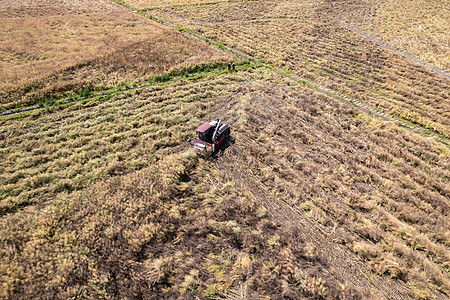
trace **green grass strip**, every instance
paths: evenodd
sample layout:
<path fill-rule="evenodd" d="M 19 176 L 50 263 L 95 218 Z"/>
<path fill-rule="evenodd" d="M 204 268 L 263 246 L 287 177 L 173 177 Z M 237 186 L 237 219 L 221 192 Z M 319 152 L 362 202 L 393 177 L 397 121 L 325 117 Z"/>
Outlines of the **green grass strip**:
<path fill-rule="evenodd" d="M 93 101 L 105 101 L 116 95 L 130 93 L 134 90 L 137 89 L 155 85 L 165 85 L 180 80 L 197 80 L 212 74 L 220 75 L 232 72 L 244 71 L 253 68 L 259 68 L 267 66 L 263 63 L 253 63 L 253 61 L 245 60 L 234 62 L 236 71 L 228 70 L 228 64 L 225 63 L 197 65 L 186 69 L 174 70 L 165 74 L 155 76 L 143 81 L 120 85 L 110 88 L 102 90 L 91 90 L 83 89 L 73 95 L 56 100 L 52 98 L 45 99 L 41 104 L 27 107 L 22 107 L 18 110 L 25 108 L 32 108 L 27 111 L 18 111 L 11 114 L 0 116 L 0 120 L 6 120 L 19 119 L 30 115 L 38 117 L 41 113 L 50 112 L 56 110 L 61 110 L 76 104 L 83 105 Z"/>

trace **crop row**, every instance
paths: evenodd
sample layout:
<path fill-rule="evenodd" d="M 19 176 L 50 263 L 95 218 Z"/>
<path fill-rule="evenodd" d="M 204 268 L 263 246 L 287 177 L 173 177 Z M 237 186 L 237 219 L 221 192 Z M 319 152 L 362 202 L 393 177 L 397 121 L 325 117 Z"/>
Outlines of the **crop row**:
<path fill-rule="evenodd" d="M 35 202 L 40 202 L 62 192 L 81 189 L 92 183 L 108 176 L 121 174 L 144 167 L 166 153 L 176 151 L 192 132 L 193 127 L 203 118 L 215 103 L 213 99 L 229 93 L 234 81 L 244 75 L 236 75 L 228 81 L 223 81 L 229 76 L 217 77 L 213 75 L 207 79 L 200 79 L 197 83 L 185 80 L 163 86 L 154 86 L 115 96 L 105 101 L 100 100 L 76 104 L 64 110 L 51 113 L 37 111 L 28 118 L 21 120 L 8 120 L 1 123 L 1 187 L 0 193 L 2 213 Z"/>
<path fill-rule="evenodd" d="M 448 80 L 408 61 L 400 55 L 384 50 L 349 31 L 339 27 L 333 21 L 333 11 L 317 11 L 322 8 L 311 3 L 303 4 L 304 10 L 298 10 L 295 5 L 283 2 L 277 5 L 271 2 L 247 2 L 212 5 L 195 8 L 185 7 L 150 11 L 157 17 L 194 30 L 201 26 L 207 36 L 250 54 L 284 66 L 300 75 L 354 97 L 365 101 L 390 113 L 420 124 L 447 136 L 449 135 L 449 116 L 446 112 L 449 105 Z M 289 12 L 289 17 L 279 15 L 278 5 Z M 213 9 L 222 13 L 212 13 Z M 293 16 L 299 19 L 292 20 Z"/>
<path fill-rule="evenodd" d="M 416 298 L 422 292 L 429 293 L 436 288 L 447 294 L 450 286 L 446 275 L 450 254 L 448 250 L 448 196 L 449 160 L 447 147 L 433 140 L 399 127 L 394 123 L 368 117 L 326 96 L 306 91 L 294 81 L 283 79 L 283 87 L 274 80 L 268 80 L 269 84 L 261 85 L 255 83 L 240 91 L 243 95 L 236 111 L 242 112 L 234 126 L 238 128 L 236 135 L 236 145 L 223 163 L 226 167 L 217 166 L 223 179 L 253 193 L 258 193 L 252 185 L 251 175 L 265 190 L 260 192 L 276 206 L 278 201 L 286 201 L 293 209 L 298 208 L 306 214 L 316 219 L 337 243 L 344 245 L 359 255 L 375 274 L 411 283 Z"/>

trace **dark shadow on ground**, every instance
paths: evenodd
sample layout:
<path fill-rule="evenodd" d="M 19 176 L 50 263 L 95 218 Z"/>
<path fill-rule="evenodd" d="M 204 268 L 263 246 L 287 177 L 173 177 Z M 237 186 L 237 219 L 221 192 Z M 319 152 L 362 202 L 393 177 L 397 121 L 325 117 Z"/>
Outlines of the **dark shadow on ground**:
<path fill-rule="evenodd" d="M 210 158 L 213 160 L 215 160 L 224 155 L 226 150 L 232 145 L 236 142 L 235 141 L 234 137 L 230 136 L 229 136 L 218 149 L 214 154 L 212 154 Z"/>

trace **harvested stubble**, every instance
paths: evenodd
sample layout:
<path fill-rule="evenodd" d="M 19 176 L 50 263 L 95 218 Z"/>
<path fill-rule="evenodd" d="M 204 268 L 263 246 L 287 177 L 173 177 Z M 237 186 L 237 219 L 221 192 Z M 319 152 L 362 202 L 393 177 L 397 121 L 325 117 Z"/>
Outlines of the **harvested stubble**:
<path fill-rule="evenodd" d="M 340 27 L 338 20 L 340 15 L 356 10 L 366 3 L 362 0 L 335 5 L 327 1 L 258 1 L 256 2 L 224 3 L 197 7 L 177 7 L 151 11 L 152 15 L 191 30 L 202 27 L 206 36 L 254 56 L 265 59 L 285 67 L 299 75 L 316 81 L 328 87 L 368 103 L 378 108 L 449 137 L 450 133 L 450 100 L 449 96 L 450 84 L 448 79 L 408 60 L 400 54 L 382 48 L 345 28 Z"/>
<path fill-rule="evenodd" d="M 239 76 L 224 83 L 225 78 L 210 76 L 205 87 L 203 81 L 193 82 L 185 80 L 165 86 L 156 85 L 145 89 L 139 89 L 130 94 L 118 95 L 107 101 L 93 101 L 86 104 L 79 103 L 62 111 L 48 114 L 44 111 L 38 111 L 24 120 L 6 120 L 1 123 L 1 158 L 2 182 L 0 195 L 2 214 L 12 209 L 53 197 L 57 193 L 85 188 L 89 184 L 111 175 L 118 174 L 141 168 L 153 162 L 168 151 L 175 151 L 180 148 L 174 147 L 187 139 L 191 127 L 208 112 L 211 105 L 215 105 L 210 99 L 232 92 L 234 80 L 238 80 Z M 208 85 L 216 86 L 214 90 L 209 89 Z"/>
<path fill-rule="evenodd" d="M 79 296 L 92 297 L 114 296 L 121 297 L 141 297 L 150 293 L 151 297 L 215 297 L 241 293 L 257 296 L 284 294 L 294 298 L 307 296 L 354 297 L 359 295 L 358 291 L 330 275 L 311 252 L 295 232 L 268 219 L 269 215 L 260 202 L 250 199 L 244 191 L 234 191 L 232 183 L 217 186 L 217 176 L 213 165 L 183 152 L 186 139 L 202 120 L 220 116 L 231 121 L 242 113 L 235 95 L 250 84 L 254 88 L 281 78 L 250 71 L 208 76 L 196 81 L 179 81 L 139 90 L 133 95 L 120 95 L 103 102 L 89 102 L 50 113 L 42 112 L 21 120 L 10 120 L 1 124 L 1 162 L 3 195 L 8 194 L 2 201 L 4 212 L 14 202 L 18 206 L 35 203 L 17 211 L 11 211 L 0 218 L 0 275 L 3 283 L 2 296 L 51 297 L 57 296 L 63 298 Z M 137 174 L 131 171 L 143 168 Z"/>
<path fill-rule="evenodd" d="M 450 70 L 450 34 L 448 30 L 450 25 L 449 16 L 449 9 L 447 0 L 420 0 L 408 1 L 394 0 L 392 1 L 369 1 L 373 3 L 347 16 L 344 21 L 348 22 L 367 33 L 399 49 L 404 50 L 418 58 L 426 61 L 444 70 Z"/>
<path fill-rule="evenodd" d="M 419 298 L 450 295 L 449 270 L 449 151 L 446 145 L 388 121 L 371 118 L 331 98 L 307 89 L 294 80 L 265 69 L 170 83 L 117 96 L 103 102 L 93 101 L 50 113 L 38 112 L 27 118 L 0 123 L 0 178 L 3 215 L 0 220 L 0 272 L 2 297 L 76 297 L 161 298 L 229 297 L 343 298 L 380 297 L 399 294 Z M 370 102 L 418 113 L 424 118 L 437 124 L 436 131 L 446 130 L 448 120 L 439 116 L 448 106 L 448 82 L 364 41 L 341 28 L 331 27 L 336 14 L 357 8 L 361 1 L 332 6 L 329 2 L 259 2 L 209 6 L 217 14 L 212 18 L 205 6 L 161 11 L 157 15 L 194 30 L 201 24 L 205 34 L 247 52 L 288 66 L 294 72 Z M 213 161 L 206 162 L 183 152 L 185 140 L 200 122 L 221 116 L 232 125 L 235 143 Z M 373 273 L 359 273 L 349 265 L 369 268 Z M 409 85 L 417 85 L 417 90 L 405 90 Z M 370 288 L 374 281 L 381 290 Z M 313 229 L 298 227 L 309 223 Z"/>
<path fill-rule="evenodd" d="M 25 2 L 19 7 L 8 7 L 9 0 L 1 3 L 0 17 L 2 21 L 0 44 L 0 79 L 0 110 L 21 105 L 28 105 L 49 97 L 58 97 L 85 88 L 90 89 L 130 82 L 203 63 L 214 63 L 225 61 L 229 58 L 227 54 L 206 45 L 137 15 L 125 8 L 106 0 L 98 1 L 93 4 L 88 0 L 74 2 L 54 1 L 51 6 L 29 7 Z"/>
<path fill-rule="evenodd" d="M 390 122 L 369 118 L 331 98 L 308 90 L 294 81 L 267 69 L 260 69 L 203 78 L 197 81 L 182 81 L 143 90 L 129 97 L 120 96 L 101 103 L 92 102 L 86 108 L 80 105 L 66 110 L 1 124 L 3 181 L 13 195 L 2 201 L 4 209 L 16 200 L 19 204 L 30 195 L 35 202 L 41 203 L 3 216 L 1 222 L 2 254 L 1 275 L 7 285 L 4 291 L 9 295 L 41 293 L 44 289 L 50 293 L 62 286 L 61 295 L 70 296 L 82 289 L 86 296 L 113 295 L 139 297 L 148 285 L 156 297 L 188 295 L 217 296 L 241 291 L 247 295 L 289 295 L 293 298 L 305 296 L 333 298 L 368 293 L 380 297 L 361 274 L 347 272 L 347 265 L 336 265 L 316 239 L 310 240 L 301 234 L 295 219 L 283 218 L 283 211 L 270 221 L 252 221 L 268 217 L 261 205 L 271 209 L 270 203 L 285 202 L 299 213 L 296 217 L 309 218 L 326 233 L 325 238 L 358 255 L 375 274 L 393 279 L 381 281 L 395 290 L 398 283 L 408 282 L 411 296 L 431 296 L 439 291 L 449 294 L 448 272 L 448 194 L 449 162 L 447 148 L 438 142 L 407 131 Z M 176 162 L 177 152 L 183 151 L 185 140 L 200 122 L 219 115 L 232 125 L 235 143 L 225 150 L 224 156 L 210 162 Z M 347 275 L 354 276 L 366 284 L 359 286 L 347 280 Z M 151 166 L 138 174 L 115 176 Z M 89 184 L 99 180 L 108 180 L 97 185 Z"/>
<path fill-rule="evenodd" d="M 9 217 L 7 221 L 14 222 L 5 230 L 5 219 L 1 220 L 1 250 L 2 263 L 0 273 L 3 282 L 2 297 L 31 297 L 66 298 L 79 297 L 96 298 L 109 297 L 159 299 L 163 298 L 178 299 L 225 297 L 240 295 L 251 297 L 273 296 L 282 294 L 289 298 L 308 297 L 359 298 L 360 294 L 354 289 L 338 281 L 323 268 L 315 265 L 318 259 L 310 256 L 310 249 L 305 249 L 302 239 L 295 232 L 270 220 L 266 210 L 243 194 L 204 184 L 212 169 L 191 155 L 180 154 L 167 156 L 141 171 L 93 185 L 89 190 L 59 197 L 45 208 L 34 207 Z"/>
<path fill-rule="evenodd" d="M 239 117 L 237 127 L 241 129 L 236 135 L 239 147 L 234 148 L 224 161 L 225 168 L 221 169 L 222 164 L 218 165 L 224 181 L 240 182 L 243 190 L 252 190 L 251 180 L 243 181 L 238 178 L 255 177 L 254 181 L 262 185 L 269 202 L 285 201 L 292 207 L 298 207 L 319 221 L 337 242 L 345 245 L 360 255 L 375 274 L 390 277 L 410 284 L 415 297 L 431 296 L 438 290 L 449 295 L 450 283 L 447 277 L 449 254 L 449 233 L 447 228 L 449 208 L 448 201 L 450 192 L 448 188 L 449 164 L 448 148 L 442 144 L 400 128 L 395 124 L 359 115 L 326 97 L 310 93 L 296 94 L 289 89 L 275 85 L 257 86 L 247 94 L 242 89 L 243 97 L 249 96 L 242 105 L 246 113 Z M 320 248 L 324 256 L 330 255 L 330 248 Z M 285 222 L 289 224 L 296 223 L 296 219 L 286 218 Z M 287 81 L 283 83 L 295 88 L 295 83 Z M 433 274 L 429 283 L 425 284 L 428 274 Z"/>

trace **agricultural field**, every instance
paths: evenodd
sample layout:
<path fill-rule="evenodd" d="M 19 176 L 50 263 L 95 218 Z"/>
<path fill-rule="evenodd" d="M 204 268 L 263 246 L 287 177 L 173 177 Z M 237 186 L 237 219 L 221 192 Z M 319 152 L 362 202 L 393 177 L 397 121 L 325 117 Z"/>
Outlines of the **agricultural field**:
<path fill-rule="evenodd" d="M 101 99 L 84 104 L 78 103 L 58 113 L 35 112 L 30 120 L 20 121 L 8 120 L 2 123 L 1 133 L 2 141 L 2 183 L 0 212 L 4 213 L 27 205 L 37 200 L 42 201 L 61 192 L 83 189 L 91 183 L 108 177 L 140 169 L 158 160 L 161 152 L 161 156 L 168 155 L 167 150 L 178 152 L 182 149 L 174 147 L 187 139 L 193 127 L 206 113 L 207 106 L 212 105 L 211 98 L 216 98 L 229 89 L 228 82 L 221 78 L 207 82 L 217 88 L 213 92 L 199 83 L 194 83 L 181 81 L 169 86 L 156 84 L 143 93 L 138 90 L 130 93 L 113 96 L 109 102 Z"/>
<path fill-rule="evenodd" d="M 5 14 L 9 30 L 29 28 L 21 43 L 2 38 L 0 43 L 4 99 L 2 109 L 32 106 L 43 97 L 57 101 L 71 93 L 85 96 L 69 102 L 53 102 L 44 108 L 0 117 L 0 298 L 281 299 L 447 299 L 450 295 L 450 129 L 449 79 L 445 67 L 438 70 L 428 67 L 428 63 L 441 67 L 410 49 L 402 49 L 417 56 L 409 57 L 378 42 L 382 38 L 362 25 L 369 12 L 381 18 L 394 11 L 370 0 L 310 1 L 279 1 L 267 0 L 222 2 L 133 0 L 117 1 L 22 1 L 2 3 L 0 14 Z M 186 139 L 194 135 L 196 126 L 219 117 L 231 126 L 231 137 L 215 156 L 203 157 L 187 147 Z M 65 39 L 61 48 L 42 51 L 47 39 L 57 39 L 68 32 L 69 19 L 61 19 L 61 28 L 53 32 L 30 24 L 44 22 L 53 14 L 55 18 L 83 18 L 84 22 L 95 22 L 96 26 L 75 25 L 76 37 Z M 25 38 L 37 29 L 35 53 L 47 53 L 50 61 L 19 62 L 10 47 L 25 48 Z M 38 84 L 29 89 L 10 74 L 23 70 L 43 70 Z M 97 52 L 113 33 L 117 39 L 109 53 Z M 83 41 L 90 46 L 76 54 L 66 51 Z M 400 18 L 389 26 L 400 32 L 406 20 Z M 226 65 L 233 60 L 237 67 L 233 72 Z M 422 1 L 413 0 L 404 5 L 414 7 Z M 78 83 L 68 88 L 64 85 L 72 79 Z M 13 26 L 14 22 L 28 23 L 28 27 Z M 427 4 L 438 10 L 438 0 Z M 449 45 L 438 39 L 443 50 Z"/>
<path fill-rule="evenodd" d="M 246 1 L 211 5 L 166 8 L 148 11 L 146 14 L 194 31 L 201 27 L 207 37 L 254 56 L 282 66 L 295 73 L 355 98 L 360 99 L 379 109 L 403 118 L 449 137 L 450 104 L 449 95 L 449 75 L 436 73 L 407 59 L 394 51 L 387 50 L 340 25 L 341 17 L 360 9 L 365 1 L 340 1 L 338 6 L 326 1 Z"/>
<path fill-rule="evenodd" d="M 2 21 L 0 32 L 0 76 L 2 80 L 0 84 L 0 111 L 31 104 L 51 98 L 57 98 L 83 89 L 88 90 L 140 80 L 148 77 L 166 73 L 174 69 L 188 68 L 194 65 L 223 62 L 229 59 L 226 54 L 166 28 L 137 16 L 127 9 L 107 0 L 95 1 L 43 1 L 38 3 L 23 1 L 1 1 L 0 6 L 0 17 Z"/>
<path fill-rule="evenodd" d="M 367 33 L 396 47 L 414 55 L 422 60 L 426 61 L 444 70 L 450 70 L 450 35 L 448 31 L 450 24 L 448 1 L 442 0 L 434 0 L 432 1 L 375 1 L 360 10 L 349 15 L 346 21 Z"/>
<path fill-rule="evenodd" d="M 33 295 L 34 291 L 56 293 L 58 287 L 65 286 L 64 295 L 71 296 L 81 291 L 87 296 L 138 294 L 147 283 L 163 295 L 224 293 L 239 289 L 239 281 L 230 279 L 234 271 L 243 276 L 242 264 L 259 266 L 246 292 L 297 295 L 358 295 L 369 292 L 375 297 L 396 288 L 395 280 L 409 283 L 410 295 L 433 295 L 436 288 L 448 294 L 448 230 L 446 216 L 448 212 L 448 149 L 440 143 L 403 129 L 390 122 L 370 118 L 332 98 L 310 90 L 272 69 L 251 69 L 237 73 L 215 74 L 196 80 L 183 80 L 115 96 L 105 101 L 98 100 L 72 106 L 62 111 L 35 113 L 26 119 L 8 120 L 2 123 L 2 236 L 3 251 L 2 277 L 7 284 L 4 293 Z M 184 142 L 199 122 L 219 115 L 229 120 L 234 130 L 234 142 L 216 161 L 206 162 L 186 153 Z M 173 273 L 186 255 L 192 255 L 191 268 L 186 265 L 180 275 L 157 275 L 160 263 Z M 209 253 L 189 250 L 191 234 L 208 244 Z M 294 288 L 284 289 L 281 281 L 270 282 L 271 277 L 293 278 Z M 381 292 L 370 287 L 359 272 L 374 278 L 382 288 Z M 341 259 L 355 259 L 354 274 L 345 272 Z M 189 222 L 181 217 L 197 218 L 196 208 L 206 217 L 191 225 L 170 222 Z M 159 243 L 177 244 L 181 242 L 179 251 L 163 252 Z M 230 241 L 227 232 L 247 236 L 250 240 Z M 214 242 L 217 236 L 230 248 L 227 255 Z M 281 260 L 293 260 L 291 268 L 277 268 Z M 219 213 L 222 208 L 244 218 L 234 223 L 233 215 Z M 276 258 L 271 253 L 283 247 L 286 257 Z M 127 270 L 113 270 L 114 264 L 131 264 Z M 254 205 L 260 213 L 253 216 L 244 214 Z M 165 204 L 156 213 L 150 210 L 159 201 Z M 254 247 L 263 247 L 267 243 L 268 253 L 263 255 Z M 235 243 L 244 243 L 244 252 L 236 252 Z M 131 281 L 115 284 L 118 275 Z M 154 169 L 175 171 L 156 175 Z M 301 269 L 315 262 L 321 267 Z M 261 233 L 253 232 L 252 225 L 261 227 Z M 356 254 L 366 263 L 359 267 Z M 45 265 L 36 270 L 38 261 L 46 261 Z M 264 226 L 267 216 L 277 216 Z M 158 237 L 159 227 L 168 229 Z M 257 237 L 266 236 L 267 240 L 252 241 Z M 157 214 L 167 215 L 167 219 L 158 219 Z M 149 196 L 155 204 L 143 201 Z M 339 281 L 343 291 L 334 288 Z M 209 205 L 200 208 L 198 201 Z M 132 188 L 143 184 L 142 190 Z"/>
<path fill-rule="evenodd" d="M 123 4 L 134 9 L 144 9 L 175 6 L 178 5 L 182 6 L 187 5 L 200 5 L 207 4 L 213 2 L 226 2 L 226 0 L 219 0 L 215 1 L 205 0 L 129 0 L 125 1 L 119 0 L 113 0 L 118 3 Z M 239 0 L 237 1 L 243 1 Z"/>

